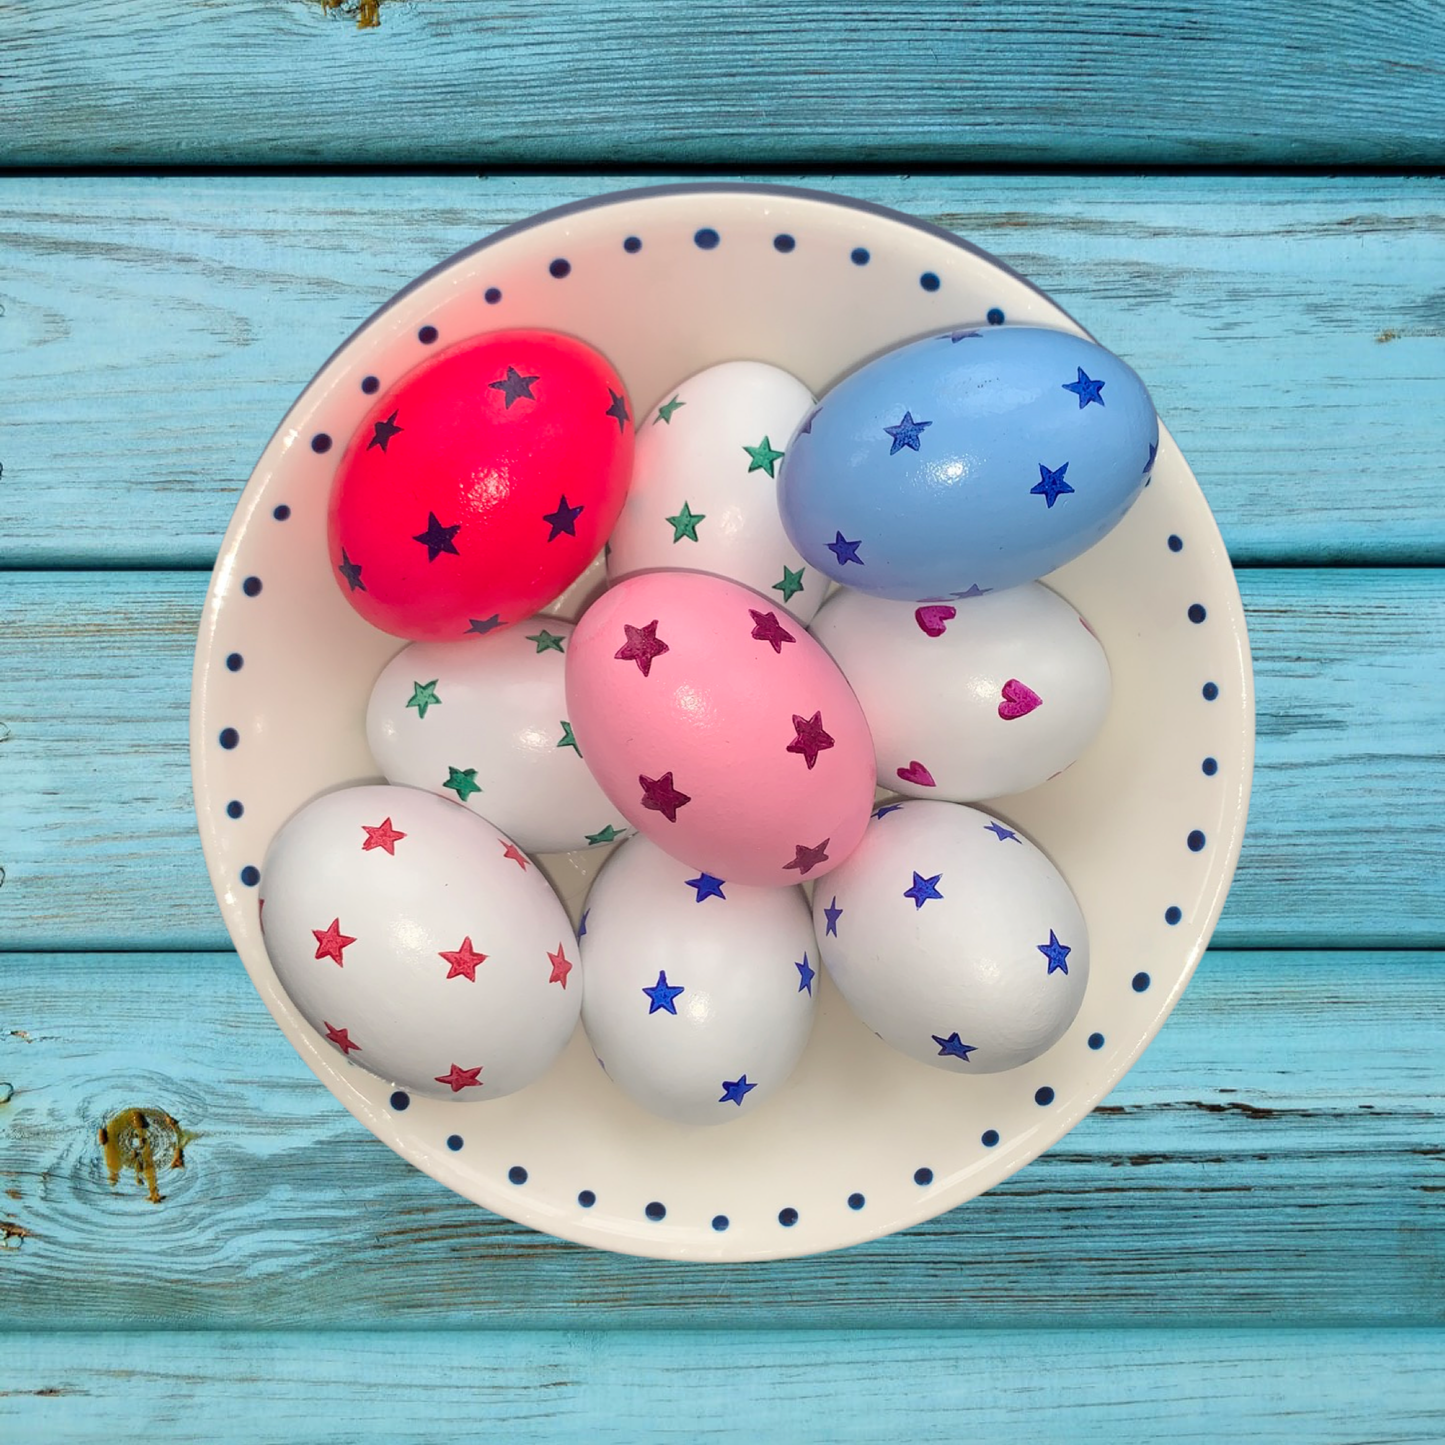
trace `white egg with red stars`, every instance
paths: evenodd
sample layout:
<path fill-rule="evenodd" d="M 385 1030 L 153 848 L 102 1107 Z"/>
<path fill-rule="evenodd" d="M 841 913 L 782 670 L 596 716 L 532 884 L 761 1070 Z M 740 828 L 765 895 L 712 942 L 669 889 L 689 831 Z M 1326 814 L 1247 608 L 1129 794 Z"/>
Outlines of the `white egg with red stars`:
<path fill-rule="evenodd" d="M 818 940 L 827 971 L 857 1016 L 887 1044 L 922 1062 L 959 1074 L 995 1073 L 1019 1067 L 1040 1056 L 1063 1036 L 1078 1013 L 1088 981 L 1089 947 L 1084 918 L 1069 886 L 1047 857 L 1021 833 L 983 811 L 948 802 L 912 801 L 880 807 L 854 854 L 816 887 L 813 906 Z"/>
<path fill-rule="evenodd" d="M 1111 699 L 1111 676 L 1103 645 L 1072 606 L 1045 586 L 1033 583 L 963 601 L 923 604 L 882 599 L 844 588 L 831 597 L 809 628 L 840 667 L 865 711 L 875 749 L 880 784 L 908 795 L 966 802 L 1024 792 L 1072 766 L 1102 729 Z"/>
<path fill-rule="evenodd" d="M 367 713 L 367 738 L 377 764 L 390 782 L 425 789 L 484 816 L 529 852 L 549 853 L 571 851 L 609 843 L 627 832 L 626 820 L 605 795 L 584 761 L 568 717 L 565 695 L 565 654 L 573 633 L 572 623 L 539 615 L 518 626 L 486 638 L 410 644 L 389 662 L 373 687 Z"/>
<path fill-rule="evenodd" d="M 728 577 L 758 591 L 805 624 L 819 608 L 828 585 L 827 578 L 807 565 L 786 535 L 778 508 L 777 479 L 789 437 L 813 409 L 816 401 L 806 386 L 788 372 L 760 361 L 734 360 L 711 366 L 662 393 L 657 405 L 639 421 L 632 475 L 622 512 L 609 538 L 608 575 L 613 581 L 640 571 L 663 568 L 697 570 Z"/>
<path fill-rule="evenodd" d="M 802 1054 L 812 1028 L 817 990 L 817 948 L 807 904 L 800 888 L 762 888 L 739 885 L 681 864 L 644 837 L 633 837 L 610 857 L 590 891 L 579 937 L 587 980 L 582 1017 L 591 1045 L 607 1074 L 633 1101 L 651 1113 L 686 1124 L 722 1125 L 752 1114 L 783 1086 Z"/>
<path fill-rule="evenodd" d="M 527 1086 L 550 1067 L 576 1028 L 581 992 L 576 940 L 562 905 L 536 866 L 507 836 L 468 810 L 414 788 L 363 785 L 326 794 L 307 804 L 282 827 L 267 852 L 260 885 L 262 933 L 279 983 L 317 1035 L 320 1046 L 412 1093 L 468 1102 L 502 1097 Z"/>

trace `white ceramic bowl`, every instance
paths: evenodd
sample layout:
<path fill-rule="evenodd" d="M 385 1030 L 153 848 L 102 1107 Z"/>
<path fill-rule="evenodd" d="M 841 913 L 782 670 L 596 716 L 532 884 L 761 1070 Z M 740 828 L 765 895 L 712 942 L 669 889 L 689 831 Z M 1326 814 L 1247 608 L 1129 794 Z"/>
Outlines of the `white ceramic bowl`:
<path fill-rule="evenodd" d="M 1080 1016 L 1058 1044 L 1024 1069 L 977 1078 L 953 1077 L 885 1049 L 823 981 L 817 1026 L 799 1070 L 766 1109 L 723 1130 L 691 1129 L 643 1114 L 604 1079 L 580 1034 L 545 1079 L 510 1098 L 469 1104 L 404 1097 L 318 1042 L 279 987 L 257 928 L 258 869 L 272 835 L 293 811 L 322 790 L 376 778 L 363 727 L 369 686 L 401 643 L 368 627 L 347 606 L 330 574 L 324 529 L 331 471 L 366 403 L 365 378 L 394 381 L 433 346 L 506 325 L 571 331 L 605 352 L 624 377 L 643 425 L 667 386 L 723 359 L 758 358 L 793 372 L 816 392 L 880 349 L 961 323 L 1077 325 L 1027 280 L 950 234 L 879 207 L 822 193 L 766 186 L 699 185 L 622 192 L 560 209 L 498 232 L 413 282 L 373 316 L 322 366 L 271 439 L 244 491 L 218 557 L 200 630 L 193 683 L 191 747 L 199 830 L 217 899 L 244 966 L 288 1039 L 331 1092 L 385 1143 L 443 1183 L 487 1208 L 566 1239 L 633 1254 L 706 1260 L 778 1259 L 851 1245 L 928 1219 L 999 1183 L 1048 1148 L 1105 1096 L 1154 1036 L 1182 992 L 1218 918 L 1237 859 L 1247 810 L 1254 746 L 1252 675 L 1239 593 L 1213 517 L 1186 462 L 1165 430 L 1149 488 L 1111 536 L 1047 580 L 1092 623 L 1108 651 L 1116 691 L 1102 735 L 1074 768 L 1040 788 L 989 805 L 1041 845 L 1070 881 L 1089 923 L 1093 972 Z M 550 860 L 549 871 L 576 918 L 591 867 L 576 855 Z M 597 567 L 560 604 L 574 606 L 596 583 Z"/>

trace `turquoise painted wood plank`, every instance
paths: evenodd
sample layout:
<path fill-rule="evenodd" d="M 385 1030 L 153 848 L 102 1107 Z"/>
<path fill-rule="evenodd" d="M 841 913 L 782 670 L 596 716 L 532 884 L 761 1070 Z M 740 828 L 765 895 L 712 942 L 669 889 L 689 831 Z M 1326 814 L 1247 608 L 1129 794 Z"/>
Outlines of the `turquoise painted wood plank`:
<path fill-rule="evenodd" d="M 761 7 L 723 0 L 702 7 L 603 0 L 495 11 L 458 0 L 382 0 L 380 28 L 366 32 L 328 19 L 314 0 L 239 0 L 201 7 L 178 0 L 29 0 L 7 24 L 6 160 L 20 165 L 203 164 L 731 165 L 740 154 L 770 163 L 971 162 L 1070 164 L 1433 165 L 1445 154 L 1441 33 L 1434 5 L 1363 7 L 1325 0 L 1288 5 L 1252 0 L 1140 7 L 1121 0 L 1081 0 L 1068 8 L 1011 0 L 840 8 L 815 1 Z"/>
<path fill-rule="evenodd" d="M 309 1441 L 316 1445 L 432 1445 L 439 1440 L 639 1445 L 653 1441 L 920 1442 L 963 1438 L 1015 1445 L 1054 1439 L 1089 1445 L 1167 1438 L 1181 1445 L 1358 1445 L 1358 1441 L 1438 1442 L 1445 1431 L 1445 1333 L 1437 1331 L 1198 1331 L 787 1333 L 591 1334 L 582 1317 L 564 1334 L 417 1333 L 53 1335 L 0 1337 L 0 1422 L 15 1438 L 61 1445 L 112 1445 L 119 1427 L 167 1445 Z"/>
<path fill-rule="evenodd" d="M 833 1255 L 767 1265 L 701 1266 L 614 1256 L 561 1243 L 476 1209 L 375 1142 L 311 1076 L 271 1021 L 232 954 L 0 954 L 0 1190 L 0 1329 L 277 1328 L 881 1328 L 1103 1327 L 1133 1325 L 1445 1325 L 1445 1073 L 1445 953 L 1210 953 L 1160 1036 L 1105 1103 L 1050 1152 L 993 1192 L 906 1234 Z M 181 1170 L 165 1169 L 164 1129 L 155 1130 L 163 1202 L 153 1205 L 132 1174 L 110 1185 L 95 1131 L 106 1119 L 136 1107 L 194 1133 Z"/>
<path fill-rule="evenodd" d="M 1445 570 L 1262 570 L 1240 573 L 1256 662 L 1259 721 L 1258 770 L 1244 857 L 1216 941 L 1231 946 L 1445 946 L 1445 769 Z M 0 868 L 0 947 L 208 948 L 227 944 L 204 872 L 189 792 L 187 717 L 193 641 L 207 578 L 197 572 L 0 573 Z"/>
<path fill-rule="evenodd" d="M 208 565 L 257 454 L 316 367 L 368 314 L 415 275 L 496 228 L 565 202 L 662 177 L 13 177 L 0 181 L 0 465 L 0 565 Z M 1367 178 L 970 176 L 792 177 L 936 221 L 992 251 L 1035 280 L 1139 370 L 1204 485 L 1236 562 L 1445 562 L 1445 292 L 1445 180 Z M 186 7 L 194 27 L 228 23 L 247 7 Z"/>

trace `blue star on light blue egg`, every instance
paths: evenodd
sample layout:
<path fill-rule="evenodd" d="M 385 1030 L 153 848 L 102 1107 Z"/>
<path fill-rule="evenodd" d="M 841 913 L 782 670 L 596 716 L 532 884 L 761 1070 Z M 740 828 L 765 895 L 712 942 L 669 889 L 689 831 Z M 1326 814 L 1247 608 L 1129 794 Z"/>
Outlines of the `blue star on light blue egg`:
<path fill-rule="evenodd" d="M 1150 443 L 1147 460 L 1143 472 L 1146 476 L 1151 472 L 1155 464 L 1158 448 L 1157 443 Z"/>
<path fill-rule="evenodd" d="M 965 600 L 979 597 L 993 592 L 994 588 L 980 588 L 977 583 L 972 583 L 966 590 L 949 593 L 950 600 Z"/>
<path fill-rule="evenodd" d="M 941 874 L 924 877 L 914 870 L 912 887 L 904 891 L 903 896 L 913 900 L 916 910 L 921 909 L 926 901 L 944 899 L 937 886 L 941 879 Z"/>
<path fill-rule="evenodd" d="M 837 906 L 836 894 L 834 895 L 830 905 L 824 909 L 826 923 L 825 936 L 837 936 L 837 923 L 844 910 Z"/>
<path fill-rule="evenodd" d="M 674 1000 L 686 990 L 681 986 L 675 986 L 668 983 L 665 971 L 660 971 L 656 985 L 643 987 L 641 991 L 650 999 L 649 1015 L 661 1011 L 676 1015 L 677 1011 Z"/>
<path fill-rule="evenodd" d="M 727 901 L 723 889 L 725 881 L 704 871 L 696 878 L 685 880 L 685 885 L 694 888 L 696 895 L 695 901 L 699 903 L 712 896 Z"/>
<path fill-rule="evenodd" d="M 1081 410 L 1091 403 L 1098 403 L 1101 407 L 1105 404 L 1101 394 L 1102 388 L 1106 383 L 1102 380 L 1090 378 L 1082 367 L 1077 367 L 1077 381 L 1062 384 L 1062 388 L 1075 394 L 1078 398 L 1078 406 Z"/>
<path fill-rule="evenodd" d="M 1068 971 L 1067 958 L 1073 949 L 1060 943 L 1056 936 L 1055 931 L 1051 929 L 1048 943 L 1037 946 L 1039 951 L 1044 954 L 1048 961 L 1048 976 L 1059 970 L 1067 975 Z"/>
<path fill-rule="evenodd" d="M 921 432 L 934 424 L 929 420 L 915 421 L 910 411 L 905 411 L 902 419 L 895 426 L 885 426 L 883 429 L 892 439 L 889 455 L 893 455 L 905 448 L 916 452 L 921 450 Z"/>
<path fill-rule="evenodd" d="M 1015 832 L 994 821 L 984 825 L 984 829 L 995 834 L 998 841 L 1003 842 L 1011 839 L 1022 846 L 1022 841 Z"/>
<path fill-rule="evenodd" d="M 948 338 L 952 344 L 956 344 L 965 339 L 977 338 L 982 334 L 977 330 L 951 332 Z"/>
<path fill-rule="evenodd" d="M 978 1046 L 965 1045 L 961 1040 L 960 1035 L 956 1030 L 947 1036 L 930 1035 L 938 1048 L 939 1057 L 955 1057 L 967 1062 L 970 1056 Z"/>
<path fill-rule="evenodd" d="M 865 565 L 857 554 L 862 539 L 849 541 L 845 539 L 841 531 L 837 531 L 834 541 L 826 544 L 828 550 L 834 554 L 840 566 L 844 565 L 849 562 Z"/>
<path fill-rule="evenodd" d="M 748 1081 L 745 1072 L 736 1081 L 723 1081 L 721 1085 L 724 1092 L 718 1103 L 731 1103 L 741 1106 L 746 1095 L 754 1089 L 757 1085 Z"/>
<path fill-rule="evenodd" d="M 808 955 L 805 951 L 802 961 L 794 964 L 800 974 L 798 992 L 808 992 L 811 996 L 813 982 L 816 972 L 810 965 Z"/>
<path fill-rule="evenodd" d="M 1064 462 L 1058 469 L 1051 469 L 1039 462 L 1040 481 L 1030 489 L 1030 495 L 1041 495 L 1046 498 L 1047 506 L 1050 510 L 1060 495 L 1074 493 L 1075 489 L 1064 480 L 1069 466 L 1069 462 Z"/>
<path fill-rule="evenodd" d="M 811 435 L 812 429 L 814 422 L 822 410 L 820 406 L 811 411 L 804 422 L 798 429 L 798 436 Z"/>

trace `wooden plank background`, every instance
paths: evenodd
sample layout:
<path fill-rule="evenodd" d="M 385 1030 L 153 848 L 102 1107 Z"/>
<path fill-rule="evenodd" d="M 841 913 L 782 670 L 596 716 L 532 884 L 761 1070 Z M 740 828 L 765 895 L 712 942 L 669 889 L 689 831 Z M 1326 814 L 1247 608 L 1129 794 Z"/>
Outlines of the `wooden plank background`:
<path fill-rule="evenodd" d="M 1445 1430 L 1445 414 L 1445 10 L 1440 2 L 1032 0 L 660 5 L 614 0 L 522 7 L 449 0 L 383 0 L 376 30 L 302 0 L 0 0 L 0 1440 L 175 1441 L 921 1441 L 1440 1442 Z M 897 1237 L 810 1260 L 713 1268 L 616 1257 L 551 1240 L 467 1205 L 392 1155 L 336 1104 L 283 1041 L 231 953 L 205 878 L 191 810 L 186 738 L 190 662 L 207 572 L 248 471 L 287 406 L 334 346 L 405 281 L 500 225 L 605 190 L 700 176 L 767 179 L 854 194 L 953 229 L 1024 272 L 1140 371 L 1201 481 L 1235 561 L 1252 634 L 1259 704 L 1258 772 L 1242 865 L 1214 946 L 1158 1041 L 1103 1106 L 1044 1157 L 981 1199 Z M 96 1128 L 131 1108 L 168 1111 L 191 1137 L 153 1204 L 131 1176 L 109 1182 Z"/>

